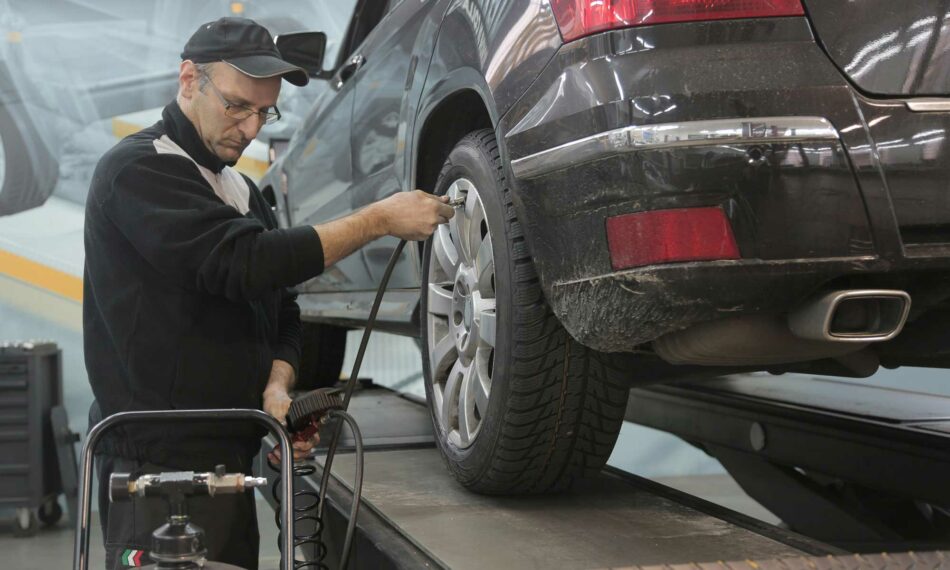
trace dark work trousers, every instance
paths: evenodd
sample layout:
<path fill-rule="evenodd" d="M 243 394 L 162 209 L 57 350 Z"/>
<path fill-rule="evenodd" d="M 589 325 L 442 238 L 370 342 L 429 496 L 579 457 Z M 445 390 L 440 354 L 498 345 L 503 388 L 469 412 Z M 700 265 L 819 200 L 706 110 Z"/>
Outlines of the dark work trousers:
<path fill-rule="evenodd" d="M 163 498 L 148 498 L 125 502 L 109 503 L 109 477 L 112 472 L 154 473 L 180 471 L 180 470 L 109 455 L 95 455 L 99 486 L 99 510 L 106 551 L 106 570 L 113 570 L 152 563 L 147 556 L 151 549 L 151 533 L 165 523 L 168 515 L 168 504 Z M 254 492 L 247 492 L 242 494 L 230 495 L 188 497 L 187 507 L 191 522 L 204 529 L 204 539 L 208 560 L 230 564 L 251 570 L 258 570 L 259 538 Z M 138 556 L 136 551 L 144 551 L 144 555 Z"/>

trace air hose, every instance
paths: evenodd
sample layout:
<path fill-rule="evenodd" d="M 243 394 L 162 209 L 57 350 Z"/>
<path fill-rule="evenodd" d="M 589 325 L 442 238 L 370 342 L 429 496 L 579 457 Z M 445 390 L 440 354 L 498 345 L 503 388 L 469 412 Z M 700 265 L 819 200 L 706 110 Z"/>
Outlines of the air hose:
<path fill-rule="evenodd" d="M 376 294 L 351 373 L 343 389 L 318 389 L 295 399 L 288 414 L 288 428 L 308 440 L 319 426 L 316 418 L 335 418 L 339 420 L 330 438 L 318 493 L 311 491 L 298 491 L 293 494 L 295 501 L 299 497 L 310 499 L 310 503 L 299 506 L 294 505 L 294 522 L 308 522 L 314 525 L 315 531 L 305 535 L 294 535 L 294 547 L 312 545 L 317 549 L 314 561 L 296 560 L 296 552 L 288 554 L 294 557 L 294 569 L 315 568 L 322 570 L 330 568 L 323 562 L 328 552 L 322 536 L 326 497 L 332 465 L 342 432 L 342 426 L 345 422 L 352 432 L 355 448 L 356 463 L 353 496 L 343 548 L 340 552 L 340 570 L 346 569 L 349 560 L 361 498 L 364 462 L 362 437 L 355 419 L 346 412 L 356 384 L 369 339 L 374 327 L 380 305 L 396 263 L 406 244 L 406 240 L 400 240 L 389 260 Z M 314 465 L 295 465 L 292 472 L 295 477 L 310 475 L 317 471 Z M 280 501 L 278 486 L 279 480 L 275 480 L 272 489 L 274 500 Z M 316 515 L 311 514 L 315 507 L 317 511 Z M 276 466 L 269 464 L 272 469 L 277 470 Z M 277 519 L 278 529 L 281 522 Z"/>

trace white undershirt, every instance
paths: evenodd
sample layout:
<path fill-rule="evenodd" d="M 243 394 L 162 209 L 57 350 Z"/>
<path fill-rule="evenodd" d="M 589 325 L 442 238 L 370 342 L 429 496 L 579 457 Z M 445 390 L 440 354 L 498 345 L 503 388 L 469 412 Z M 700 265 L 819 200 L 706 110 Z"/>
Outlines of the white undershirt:
<path fill-rule="evenodd" d="M 186 152 L 166 135 L 152 141 L 157 153 L 175 154 L 185 157 L 192 161 L 218 197 L 225 203 L 233 207 L 244 216 L 249 210 L 249 200 L 250 190 L 248 184 L 241 174 L 229 166 L 225 166 L 220 173 L 216 173 L 200 165 Z"/>

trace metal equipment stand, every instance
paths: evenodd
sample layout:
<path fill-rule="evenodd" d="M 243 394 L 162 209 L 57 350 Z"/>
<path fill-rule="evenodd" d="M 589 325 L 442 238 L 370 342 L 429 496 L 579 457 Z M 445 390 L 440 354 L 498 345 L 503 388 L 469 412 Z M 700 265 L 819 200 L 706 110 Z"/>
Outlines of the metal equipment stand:
<path fill-rule="evenodd" d="M 83 448 L 80 476 L 79 515 L 76 520 L 76 538 L 73 563 L 74 570 L 86 570 L 89 566 L 89 548 L 93 454 L 104 433 L 122 424 L 141 422 L 155 423 L 209 421 L 253 421 L 267 428 L 271 437 L 279 443 L 285 451 L 291 449 L 291 441 L 285 429 L 271 416 L 259 410 L 230 409 L 226 410 L 181 410 L 126 412 L 115 414 L 106 418 L 90 430 Z M 280 461 L 280 479 L 283 496 L 278 517 L 284 530 L 281 535 L 281 570 L 293 570 L 294 551 L 293 536 L 293 513 L 291 507 L 293 494 L 292 453 L 282 453 Z"/>

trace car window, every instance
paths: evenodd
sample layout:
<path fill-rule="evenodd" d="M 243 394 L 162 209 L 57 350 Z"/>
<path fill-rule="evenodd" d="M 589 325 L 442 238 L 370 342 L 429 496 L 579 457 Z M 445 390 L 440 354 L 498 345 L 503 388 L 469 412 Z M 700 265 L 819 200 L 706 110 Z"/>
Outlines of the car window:
<path fill-rule="evenodd" d="M 341 62 L 354 53 L 388 12 L 389 8 L 389 2 L 381 2 L 377 0 L 360 0 L 357 5 L 353 19 L 351 23 L 346 42 L 346 50 L 337 61 Z M 400 0 L 394 0 L 394 4 L 398 4 Z"/>
<path fill-rule="evenodd" d="M 327 43 L 324 61 L 324 67 L 330 69 L 337 60 L 344 41 L 346 32 L 353 15 L 357 0 L 312 0 L 307 3 L 309 10 L 304 11 L 296 7 L 288 12 L 300 18 L 304 25 L 304 29 L 310 31 L 320 31 L 327 34 Z"/>

